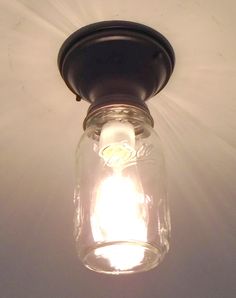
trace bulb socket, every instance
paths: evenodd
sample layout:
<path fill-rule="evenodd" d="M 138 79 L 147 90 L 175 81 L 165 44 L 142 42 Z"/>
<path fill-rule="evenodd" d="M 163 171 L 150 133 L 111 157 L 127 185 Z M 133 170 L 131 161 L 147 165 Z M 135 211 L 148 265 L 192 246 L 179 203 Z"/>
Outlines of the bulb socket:
<path fill-rule="evenodd" d="M 99 131 L 103 126 L 103 125 L 109 121 L 117 120 L 121 121 L 128 121 L 134 125 L 135 129 L 137 135 L 143 130 L 140 126 L 140 122 L 146 123 L 152 127 L 154 127 L 154 121 L 148 109 L 144 109 L 140 107 L 134 105 L 122 104 L 118 103 L 116 104 L 112 103 L 114 104 L 105 105 L 95 108 L 91 110 L 89 108 L 86 118 L 84 119 L 83 126 L 84 130 L 93 123 L 95 122 Z"/>

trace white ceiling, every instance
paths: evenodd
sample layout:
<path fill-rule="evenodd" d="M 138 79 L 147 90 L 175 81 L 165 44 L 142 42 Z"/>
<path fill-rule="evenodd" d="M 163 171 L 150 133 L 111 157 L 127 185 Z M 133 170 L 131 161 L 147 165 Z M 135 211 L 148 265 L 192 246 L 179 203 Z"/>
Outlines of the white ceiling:
<path fill-rule="evenodd" d="M 236 248 L 236 86 L 236 2 L 232 0 L 190 0 L 151 0 L 147 1 L 131 0 L 48 0 L 0 0 L 0 35 L 1 41 L 0 64 L 0 222 L 0 292 L 2 298 L 72 298 L 76 297 L 93 298 L 154 298 L 232 298 L 236 296 L 235 278 Z M 162 139 L 168 173 L 168 189 L 172 220 L 172 234 L 171 249 L 165 260 L 156 270 L 132 276 L 112 277 L 97 274 L 84 269 L 77 259 L 73 237 L 73 211 L 74 151 L 82 131 L 82 122 L 89 104 L 76 102 L 75 97 L 66 87 L 59 74 L 56 62 L 58 50 L 65 38 L 80 27 L 93 22 L 114 19 L 120 19 L 140 22 L 155 28 L 169 39 L 176 51 L 176 67 L 170 82 L 162 92 L 148 103 L 155 120 L 155 127 Z"/>

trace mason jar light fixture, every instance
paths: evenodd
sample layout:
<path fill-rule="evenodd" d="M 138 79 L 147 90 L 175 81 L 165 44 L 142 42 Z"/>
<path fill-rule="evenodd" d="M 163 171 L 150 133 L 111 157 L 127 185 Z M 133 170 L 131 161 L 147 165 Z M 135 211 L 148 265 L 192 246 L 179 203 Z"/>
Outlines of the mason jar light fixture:
<path fill-rule="evenodd" d="M 169 212 L 165 184 L 165 173 L 163 157 L 159 137 L 153 128 L 154 122 L 145 101 L 158 93 L 166 85 L 173 71 L 175 59 L 173 49 L 165 37 L 151 28 L 141 24 L 124 21 L 106 21 L 89 25 L 80 29 L 74 33 L 63 43 L 58 56 L 58 64 L 61 75 L 69 89 L 76 94 L 77 100 L 83 99 L 91 103 L 84 121 L 84 133 L 80 139 L 76 155 L 76 171 L 75 200 L 76 204 L 75 219 L 75 233 L 78 255 L 86 267 L 98 272 L 113 274 L 122 274 L 146 271 L 158 265 L 165 255 L 169 248 L 170 226 Z"/>

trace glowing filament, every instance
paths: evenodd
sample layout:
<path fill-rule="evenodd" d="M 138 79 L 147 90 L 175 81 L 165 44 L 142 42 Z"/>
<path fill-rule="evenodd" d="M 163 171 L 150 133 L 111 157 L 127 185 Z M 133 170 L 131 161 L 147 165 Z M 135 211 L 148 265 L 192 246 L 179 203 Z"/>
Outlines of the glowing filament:
<path fill-rule="evenodd" d="M 97 190 L 96 197 L 91 212 L 91 220 L 92 232 L 95 242 L 119 242 L 124 244 L 116 244 L 109 246 L 100 248 L 97 253 L 100 253 L 107 258 L 116 269 L 124 270 L 139 264 L 142 260 L 144 256 L 144 251 L 134 245 L 126 244 L 125 242 L 147 242 L 147 224 L 148 218 L 147 205 L 145 199 L 145 195 L 137 190 L 133 181 L 128 177 L 124 177 L 118 174 L 115 174 L 103 180 Z"/>

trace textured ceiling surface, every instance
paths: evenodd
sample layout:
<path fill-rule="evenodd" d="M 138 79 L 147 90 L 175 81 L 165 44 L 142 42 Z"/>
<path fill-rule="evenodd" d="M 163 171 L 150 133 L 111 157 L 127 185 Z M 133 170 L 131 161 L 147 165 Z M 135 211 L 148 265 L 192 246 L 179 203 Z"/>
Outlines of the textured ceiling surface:
<path fill-rule="evenodd" d="M 185 298 L 236 298 L 236 232 L 236 100 L 236 2 L 232 0 L 195 0 L 159 0 L 140 1 L 118 0 L 41 0 L 0 0 L 0 32 L 1 40 L 0 63 L 0 283 L 0 297 L 5 298 L 64 298 L 68 297 L 101 298 L 151 298 L 155 297 L 166 298 L 178 297 Z M 82 131 L 82 122 L 88 107 L 87 103 L 77 103 L 73 95 L 65 86 L 58 72 L 56 62 L 58 50 L 65 38 L 78 28 L 94 21 L 118 19 L 141 22 L 157 29 L 170 40 L 175 50 L 177 59 L 175 71 L 169 83 L 161 93 L 148 103 L 155 120 L 155 127 L 161 137 L 167 166 L 168 180 L 168 191 L 171 209 L 172 229 L 171 249 L 164 261 L 157 269 L 146 273 L 127 276 L 104 276 L 85 269 L 77 259 L 73 235 L 73 211 L 74 151 Z"/>

